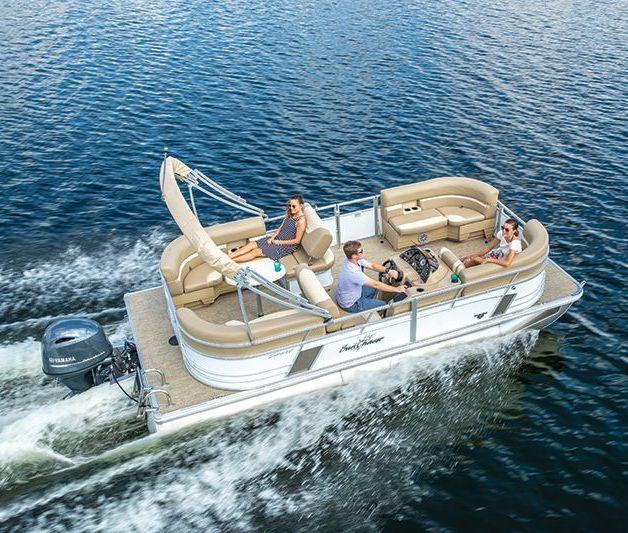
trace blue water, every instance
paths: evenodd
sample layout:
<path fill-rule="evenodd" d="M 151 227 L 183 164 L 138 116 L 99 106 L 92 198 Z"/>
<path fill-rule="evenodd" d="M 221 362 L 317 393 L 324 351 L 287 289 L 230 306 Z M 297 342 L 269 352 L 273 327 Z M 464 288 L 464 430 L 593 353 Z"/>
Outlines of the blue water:
<path fill-rule="evenodd" d="M 381 2 L 372 1 L 190 2 L 0 1 L 2 46 L 0 66 L 0 394 L 0 530 L 168 530 L 178 529 L 273 530 L 522 529 L 622 529 L 625 525 L 628 359 L 625 351 L 628 145 L 628 11 L 623 1 Z M 53 317 L 70 313 L 95 317 L 114 335 L 127 331 L 122 294 L 156 284 L 159 253 L 178 232 L 159 196 L 157 173 L 164 146 L 175 155 L 275 215 L 291 193 L 299 192 L 318 205 L 370 194 L 384 187 L 444 175 L 468 175 L 498 186 L 503 200 L 524 218 L 538 218 L 549 228 L 552 256 L 577 279 L 587 281 L 585 298 L 557 323 L 542 333 L 440 354 L 433 366 L 402 368 L 385 377 L 370 377 L 342 391 L 328 392 L 163 440 L 150 439 L 124 398 L 114 401 L 91 390 L 81 401 L 59 402 L 65 391 L 40 375 L 38 338 Z M 230 217 L 229 209 L 202 202 L 201 217 L 206 224 Z"/>

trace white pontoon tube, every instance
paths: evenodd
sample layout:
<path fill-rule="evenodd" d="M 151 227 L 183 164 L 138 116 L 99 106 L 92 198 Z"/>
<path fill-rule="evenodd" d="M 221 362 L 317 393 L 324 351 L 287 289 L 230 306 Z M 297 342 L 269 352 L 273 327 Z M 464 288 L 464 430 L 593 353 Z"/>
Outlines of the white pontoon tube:
<path fill-rule="evenodd" d="M 212 268 L 228 278 L 234 278 L 239 287 L 246 288 L 269 300 L 287 307 L 296 308 L 328 319 L 332 316 L 324 309 L 311 304 L 304 298 L 288 291 L 269 281 L 258 273 L 240 265 L 227 256 L 214 242 L 203 228 L 197 216 L 193 213 L 176 183 L 176 178 L 189 184 L 196 183 L 200 180 L 213 188 L 218 188 L 223 195 L 229 197 L 239 205 L 222 199 L 201 188 L 198 189 L 209 196 L 239 208 L 243 208 L 242 203 L 248 206 L 244 210 L 266 218 L 262 210 L 248 204 L 245 200 L 205 177 L 200 171 L 190 169 L 187 165 L 173 157 L 168 156 L 163 159 L 160 171 L 160 184 L 162 196 L 173 218 L 182 232 L 204 261 Z M 275 296 L 264 293 L 250 282 L 250 278 L 276 294 Z"/>

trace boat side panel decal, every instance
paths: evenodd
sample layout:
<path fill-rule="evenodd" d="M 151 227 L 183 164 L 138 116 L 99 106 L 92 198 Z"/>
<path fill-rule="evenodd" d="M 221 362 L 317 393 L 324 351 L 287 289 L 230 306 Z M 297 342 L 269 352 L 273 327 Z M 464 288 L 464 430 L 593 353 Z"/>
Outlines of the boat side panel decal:
<path fill-rule="evenodd" d="M 300 352 L 289 371 L 287 375 L 292 375 L 298 373 L 309 370 L 312 366 L 318 354 L 324 346 L 320 345 Z"/>
<path fill-rule="evenodd" d="M 504 295 L 491 316 L 496 316 L 505 313 L 508 308 L 514 299 L 518 295 L 515 293 Z"/>

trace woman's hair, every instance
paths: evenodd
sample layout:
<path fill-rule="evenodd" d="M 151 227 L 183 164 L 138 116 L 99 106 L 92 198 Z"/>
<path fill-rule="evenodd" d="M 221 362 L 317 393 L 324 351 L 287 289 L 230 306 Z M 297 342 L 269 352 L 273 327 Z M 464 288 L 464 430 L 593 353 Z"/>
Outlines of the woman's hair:
<path fill-rule="evenodd" d="M 514 236 L 518 237 L 519 235 L 519 229 L 518 222 L 514 219 L 512 218 L 508 218 L 504 223 L 504 225 L 507 224 L 512 227 L 513 232 Z"/>
<path fill-rule="evenodd" d="M 291 196 L 288 201 L 288 205 L 292 200 L 297 200 L 302 207 L 304 204 L 304 199 L 302 195 L 298 194 Z M 290 215 L 290 209 L 289 204 L 286 209 L 286 216 L 289 217 Z"/>

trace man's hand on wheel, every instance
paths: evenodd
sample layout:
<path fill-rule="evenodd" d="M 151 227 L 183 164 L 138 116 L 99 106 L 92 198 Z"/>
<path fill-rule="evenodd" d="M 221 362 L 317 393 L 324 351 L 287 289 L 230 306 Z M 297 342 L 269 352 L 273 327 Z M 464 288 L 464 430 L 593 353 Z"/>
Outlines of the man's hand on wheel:
<path fill-rule="evenodd" d="M 399 274 L 396 270 L 391 269 L 390 271 L 389 269 L 388 276 L 392 279 L 398 280 Z"/>

